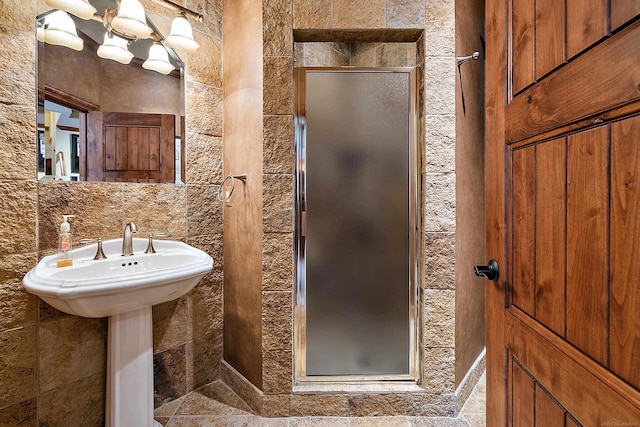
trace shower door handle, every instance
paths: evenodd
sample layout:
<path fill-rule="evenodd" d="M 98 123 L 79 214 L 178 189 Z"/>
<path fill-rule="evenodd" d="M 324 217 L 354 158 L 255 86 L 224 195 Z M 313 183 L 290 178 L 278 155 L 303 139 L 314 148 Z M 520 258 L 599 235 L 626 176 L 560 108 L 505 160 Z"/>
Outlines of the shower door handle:
<path fill-rule="evenodd" d="M 301 235 L 304 237 L 306 237 L 306 211 L 302 211 L 301 214 L 300 221 L 300 225 Z"/>
<path fill-rule="evenodd" d="M 484 277 L 490 280 L 494 281 L 498 281 L 499 275 L 499 267 L 498 263 L 495 259 L 491 259 L 488 263 L 488 265 L 484 266 L 478 265 L 474 266 L 474 272 L 476 276 L 480 277 Z"/>

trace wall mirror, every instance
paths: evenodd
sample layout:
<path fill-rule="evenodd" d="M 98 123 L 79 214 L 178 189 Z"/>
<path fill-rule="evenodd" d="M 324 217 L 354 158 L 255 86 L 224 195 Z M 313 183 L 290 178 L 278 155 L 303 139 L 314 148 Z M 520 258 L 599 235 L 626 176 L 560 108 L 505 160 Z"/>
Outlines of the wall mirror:
<path fill-rule="evenodd" d="M 36 157 L 38 180 L 138 182 L 182 183 L 184 179 L 185 130 L 184 125 L 184 64 L 173 50 L 152 39 L 125 40 L 108 33 L 102 22 L 91 19 L 85 20 L 63 12 L 61 17 L 56 15 L 59 11 L 53 10 L 36 18 L 37 46 L 37 86 L 38 100 Z M 78 39 L 64 45 L 51 44 L 44 31 L 55 32 L 61 24 L 60 20 L 73 20 Z M 116 0 L 91 0 L 97 10 L 115 9 Z M 151 60 L 154 55 L 159 55 L 161 66 L 154 66 Z M 158 29 L 147 19 L 148 26 L 158 35 Z"/>

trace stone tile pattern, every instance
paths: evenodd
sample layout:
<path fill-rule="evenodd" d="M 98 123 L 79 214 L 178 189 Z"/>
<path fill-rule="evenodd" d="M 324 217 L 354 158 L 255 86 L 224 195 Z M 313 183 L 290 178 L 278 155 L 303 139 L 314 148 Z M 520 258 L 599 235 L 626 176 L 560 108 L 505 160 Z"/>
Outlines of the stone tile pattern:
<path fill-rule="evenodd" d="M 470 427 L 486 427 L 486 372 L 484 372 L 479 379 L 476 385 L 461 410 L 460 414 L 460 418 L 468 423 Z"/>
<path fill-rule="evenodd" d="M 455 1 L 426 2 L 425 15 L 427 29 L 419 42 L 419 53 L 424 56 L 424 76 L 421 80 L 424 111 L 424 118 L 420 124 L 424 126 L 424 143 L 422 155 L 423 221 L 424 241 L 423 248 L 423 273 L 421 283 L 422 333 L 422 386 L 429 392 L 451 393 L 455 388 L 455 230 L 456 213 L 455 206 L 455 113 Z"/>
<path fill-rule="evenodd" d="M 454 342 L 455 308 L 453 303 L 455 254 L 455 120 L 454 1 L 425 2 L 421 0 L 264 0 L 263 5 L 264 64 L 263 73 L 264 86 L 263 241 L 263 302 L 262 317 L 263 339 L 263 395 L 258 395 L 249 388 L 236 389 L 243 398 L 261 402 L 262 413 L 272 416 L 301 414 L 301 398 L 307 411 L 319 411 L 315 407 L 328 408 L 323 415 L 353 416 L 376 412 L 382 407 L 385 415 L 409 415 L 417 411 L 446 416 L 456 413 L 454 374 L 455 355 Z M 350 66 L 418 66 L 419 166 L 421 189 L 420 285 L 421 351 L 420 384 L 426 392 L 401 397 L 384 395 L 357 397 L 298 396 L 292 393 L 293 357 L 292 353 L 294 268 L 290 242 L 293 238 L 293 105 L 293 66 L 328 66 L 344 65 L 348 56 Z M 353 30 L 407 29 L 425 29 L 417 43 L 378 43 L 373 32 L 368 43 L 292 43 L 293 30 L 300 29 L 327 32 L 346 29 Z M 371 407 L 372 399 L 380 404 Z"/>
<path fill-rule="evenodd" d="M 290 417 L 269 417 L 259 416 L 223 381 L 217 381 L 194 391 L 168 404 L 155 409 L 155 418 L 167 427 L 197 426 L 201 427 L 224 426 L 253 426 L 276 427 L 310 426 L 381 427 L 485 427 L 485 383 L 484 374 L 473 390 L 470 397 L 458 416 L 445 418 L 428 414 L 411 413 L 407 415 L 394 414 L 400 401 L 410 402 L 405 396 L 396 394 L 392 395 L 294 395 L 291 404 Z M 359 406 L 352 403 L 357 401 L 366 401 L 368 405 L 376 406 L 376 411 L 369 411 L 369 416 L 361 416 Z"/>
<path fill-rule="evenodd" d="M 0 319 L 0 425 L 62 425 L 93 426 L 104 425 L 107 319 L 86 319 L 63 314 L 22 289 L 21 279 L 40 257 L 56 252 L 57 226 L 63 213 L 77 214 L 72 226 L 75 240 L 85 237 L 119 238 L 125 221 L 135 221 L 141 233 L 169 231 L 175 239 L 183 240 L 210 253 L 214 259 L 214 270 L 191 292 L 179 300 L 153 307 L 154 358 L 156 377 L 156 404 L 162 404 L 218 379 L 222 348 L 222 206 L 215 201 L 215 192 L 222 179 L 222 0 L 191 0 L 178 2 L 205 15 L 204 23 L 194 23 L 194 36 L 202 46 L 194 55 L 183 55 L 186 65 L 187 185 L 107 183 L 37 183 L 34 157 L 35 147 L 34 126 L 36 119 L 34 18 L 49 9 L 42 0 L 0 0 L 0 41 L 3 46 L 0 72 L 6 77 L 0 84 L 0 147 L 6 155 L 0 178 Z M 149 0 L 142 0 L 150 18 L 164 34 L 168 34 L 174 12 Z"/>
<path fill-rule="evenodd" d="M 293 210 L 294 193 L 293 188 L 293 123 L 294 103 L 293 80 L 294 53 L 293 44 L 293 9 L 292 0 L 264 0 L 262 4 L 263 24 L 263 115 L 263 228 L 262 291 L 262 378 L 264 396 L 256 395 L 255 390 L 249 387 L 239 389 L 254 395 L 249 401 L 257 402 L 252 406 L 257 413 L 266 413 L 272 416 L 289 416 L 289 395 L 292 389 L 293 369 L 293 254 L 292 249 L 294 225 Z"/>

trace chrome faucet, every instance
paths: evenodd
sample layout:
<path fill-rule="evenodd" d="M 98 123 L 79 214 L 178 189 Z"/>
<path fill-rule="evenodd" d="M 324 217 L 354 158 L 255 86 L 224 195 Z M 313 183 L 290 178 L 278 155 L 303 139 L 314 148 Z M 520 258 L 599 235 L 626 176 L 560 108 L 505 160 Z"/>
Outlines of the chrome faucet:
<path fill-rule="evenodd" d="M 132 235 L 137 233 L 137 229 L 136 225 L 132 222 L 128 222 L 125 226 L 123 231 L 122 256 L 129 256 L 133 255 L 133 250 Z"/>

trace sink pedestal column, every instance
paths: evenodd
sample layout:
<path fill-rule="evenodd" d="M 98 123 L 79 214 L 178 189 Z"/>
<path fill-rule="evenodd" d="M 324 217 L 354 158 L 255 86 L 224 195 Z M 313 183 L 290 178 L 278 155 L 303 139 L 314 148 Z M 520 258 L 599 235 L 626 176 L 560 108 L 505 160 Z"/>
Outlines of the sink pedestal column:
<path fill-rule="evenodd" d="M 106 412 L 106 427 L 146 427 L 161 426 L 153 420 L 153 359 L 152 310 L 150 306 L 141 309 L 110 316 L 108 330 Z"/>

